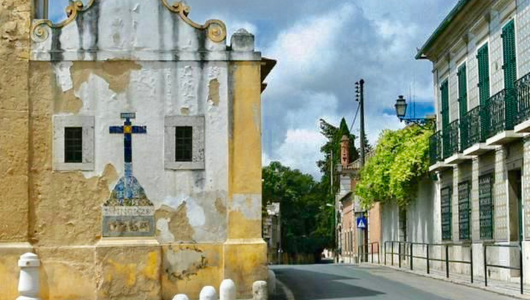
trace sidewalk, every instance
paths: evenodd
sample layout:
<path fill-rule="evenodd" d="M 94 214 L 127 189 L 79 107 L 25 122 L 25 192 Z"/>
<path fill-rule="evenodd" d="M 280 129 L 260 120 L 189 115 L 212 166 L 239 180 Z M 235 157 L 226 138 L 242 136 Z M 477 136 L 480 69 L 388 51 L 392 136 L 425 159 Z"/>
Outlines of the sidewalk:
<path fill-rule="evenodd" d="M 352 264 L 352 266 L 362 267 L 360 268 L 369 267 L 384 267 L 421 276 L 467 286 L 495 293 L 506 296 L 508 296 L 519 299 L 530 299 L 530 285 L 524 285 L 524 295 L 521 295 L 520 290 L 520 280 L 515 279 L 511 282 L 497 280 L 488 278 L 488 285 L 486 288 L 484 281 L 484 277 L 475 274 L 473 283 L 470 282 L 470 275 L 465 274 L 453 273 L 450 274 L 450 278 L 447 278 L 445 271 L 431 269 L 428 275 L 425 270 L 416 270 L 412 271 L 405 266 L 400 267 L 373 263 L 363 263 L 360 265 Z"/>

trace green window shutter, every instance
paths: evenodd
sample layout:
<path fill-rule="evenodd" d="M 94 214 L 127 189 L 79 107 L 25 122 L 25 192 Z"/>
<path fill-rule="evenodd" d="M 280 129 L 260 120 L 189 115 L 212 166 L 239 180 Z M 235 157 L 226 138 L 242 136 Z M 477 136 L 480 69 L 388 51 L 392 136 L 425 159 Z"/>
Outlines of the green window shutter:
<path fill-rule="evenodd" d="M 483 45 L 478 51 L 477 59 L 478 59 L 479 83 L 478 82 L 480 105 L 484 105 L 490 96 L 489 77 L 489 63 L 488 44 Z"/>
<path fill-rule="evenodd" d="M 503 53 L 504 63 L 503 67 L 504 71 L 504 81 L 506 90 L 515 88 L 516 74 L 516 57 L 515 34 L 515 25 L 512 19 L 508 24 L 504 26 L 502 30 L 503 48 Z"/>
<path fill-rule="evenodd" d="M 452 240 L 452 222 L 451 199 L 451 190 L 450 186 L 445 188 L 441 189 L 441 214 L 442 236 L 442 241 Z"/>
<path fill-rule="evenodd" d="M 441 98 L 442 112 L 441 110 L 442 116 L 442 130 L 444 130 L 449 124 L 449 99 L 448 82 L 446 79 L 441 85 Z"/>
<path fill-rule="evenodd" d="M 493 233 L 494 223 L 494 211 L 493 188 L 493 174 L 487 174 L 479 177 L 479 212 L 480 234 L 480 238 L 484 240 L 488 240 L 493 239 L 494 235 Z"/>
<path fill-rule="evenodd" d="M 458 99 L 459 103 L 460 119 L 461 121 L 463 117 L 467 112 L 467 83 L 466 66 L 464 63 L 458 70 L 458 81 L 459 97 Z"/>
<path fill-rule="evenodd" d="M 459 204 L 458 202 L 459 212 L 459 236 L 460 240 L 469 240 L 471 237 L 470 233 L 471 217 L 470 192 L 471 185 L 469 181 L 459 183 L 458 188 L 458 198 Z"/>

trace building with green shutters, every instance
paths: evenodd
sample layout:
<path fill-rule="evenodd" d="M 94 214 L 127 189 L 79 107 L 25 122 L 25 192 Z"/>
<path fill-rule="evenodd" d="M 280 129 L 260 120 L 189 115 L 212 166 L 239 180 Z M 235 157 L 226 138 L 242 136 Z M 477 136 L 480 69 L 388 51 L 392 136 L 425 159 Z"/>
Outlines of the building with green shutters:
<path fill-rule="evenodd" d="M 492 267 L 487 269 L 488 277 L 513 281 L 520 277 L 520 249 L 522 249 L 524 282 L 530 284 L 530 180 L 530 88 L 530 0 L 460 0 L 449 14 L 418 51 L 416 58 L 432 61 L 436 115 L 436 132 L 430 140 L 430 164 L 431 180 L 422 186 L 432 188 L 431 197 L 425 192 L 405 213 L 408 242 L 423 242 L 443 245 L 431 247 L 431 257 L 446 258 L 445 249 L 450 260 L 468 262 L 473 260 L 473 267 L 465 263 L 450 263 L 450 271 L 469 274 L 473 271 L 475 277 L 484 277 L 484 264 L 511 267 L 512 269 Z M 432 213 L 424 214 L 419 213 L 421 207 L 432 207 Z M 389 214 L 390 207 L 383 208 L 383 219 Z M 423 230 L 429 238 L 424 239 L 416 233 Z M 387 231 L 388 226 L 383 224 L 383 231 Z M 444 270 L 445 265 L 434 266 Z M 397 222 L 390 227 L 399 227 Z M 398 215 L 394 207 L 394 216 Z"/>
<path fill-rule="evenodd" d="M 436 133 L 431 140 L 431 171 L 435 175 L 435 203 L 439 203 L 440 211 L 441 242 L 469 244 L 472 248 L 475 264 L 475 274 L 484 276 L 484 245 L 493 243 L 500 245 L 522 245 L 523 253 L 530 251 L 530 209 L 526 209 L 530 204 L 530 186 L 526 183 L 530 178 L 530 139 L 525 137 L 530 130 L 530 14 L 530 1 L 495 1 L 461 0 L 418 52 L 416 58 L 432 60 L 435 90 L 435 103 L 437 119 Z M 517 247 L 500 247 L 487 253 L 488 264 L 496 264 L 519 268 L 519 251 Z M 492 268 L 489 271 L 491 276 L 507 279 L 520 276 L 520 271 Z"/>

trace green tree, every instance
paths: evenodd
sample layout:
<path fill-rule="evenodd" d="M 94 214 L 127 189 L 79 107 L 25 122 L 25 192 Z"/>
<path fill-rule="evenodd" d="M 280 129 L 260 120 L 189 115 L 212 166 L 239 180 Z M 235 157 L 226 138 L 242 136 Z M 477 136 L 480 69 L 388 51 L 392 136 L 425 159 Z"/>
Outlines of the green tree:
<path fill-rule="evenodd" d="M 325 211 L 329 209 L 322 200 L 326 193 L 322 188 L 321 184 L 315 181 L 311 175 L 301 173 L 299 170 L 293 170 L 285 166 L 278 162 L 271 162 L 270 165 L 263 168 L 263 200 L 264 207 L 269 203 L 276 202 L 280 202 L 282 229 L 282 237 L 283 249 L 288 253 L 320 254 L 325 247 L 329 247 L 331 243 L 330 231 L 323 231 L 320 226 L 322 226 L 321 221 L 329 225 L 330 220 L 325 218 L 327 215 Z"/>
<path fill-rule="evenodd" d="M 382 132 L 375 150 L 374 156 L 369 159 L 363 169 L 361 170 L 360 179 L 356 186 L 356 194 L 362 198 L 362 203 L 364 207 L 369 207 L 376 201 L 387 202 L 395 200 L 402 207 L 407 206 L 415 197 L 419 182 L 428 172 L 429 162 L 428 156 L 429 146 L 429 139 L 434 131 L 430 128 L 423 128 L 419 126 L 410 126 L 396 131 L 386 130 Z"/>

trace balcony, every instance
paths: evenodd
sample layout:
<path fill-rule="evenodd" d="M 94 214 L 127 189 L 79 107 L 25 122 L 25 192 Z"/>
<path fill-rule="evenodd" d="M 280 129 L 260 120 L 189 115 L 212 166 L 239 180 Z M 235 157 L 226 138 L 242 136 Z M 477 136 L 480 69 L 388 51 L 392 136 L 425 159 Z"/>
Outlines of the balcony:
<path fill-rule="evenodd" d="M 530 133 L 530 73 L 529 73 L 517 81 L 515 85 L 516 87 L 515 112 L 514 116 L 515 120 L 514 133 Z"/>
<path fill-rule="evenodd" d="M 485 111 L 480 105 L 468 111 L 462 118 L 461 123 L 461 149 L 463 149 L 463 155 L 467 156 L 478 155 L 482 154 L 488 151 L 492 150 L 492 147 L 486 146 L 485 141 L 486 124 L 487 119 L 484 115 Z"/>
<path fill-rule="evenodd" d="M 522 137 L 522 135 L 514 132 L 514 126 L 515 96 L 515 92 L 513 89 L 507 90 L 505 89 L 489 98 L 484 108 L 485 128 L 486 144 L 492 146 L 506 144 Z"/>
<path fill-rule="evenodd" d="M 450 167 L 443 162 L 442 151 L 442 132 L 438 131 L 430 137 L 429 144 L 429 149 L 430 165 L 429 171 L 431 172 Z"/>
<path fill-rule="evenodd" d="M 522 138 L 530 133 L 530 72 L 517 81 L 514 89 L 501 91 L 488 99 L 485 105 L 476 107 L 468 111 L 461 119 L 453 122 L 443 129 L 443 135 L 440 131 L 431 137 L 430 146 L 431 171 L 457 164 L 464 160 L 493 150 L 499 146 Z"/>
<path fill-rule="evenodd" d="M 460 135 L 461 131 L 460 120 L 455 120 L 445 127 L 443 131 L 443 156 L 445 164 L 457 164 L 465 160 L 470 159 L 470 157 L 466 156 L 461 153 L 461 140 Z"/>

